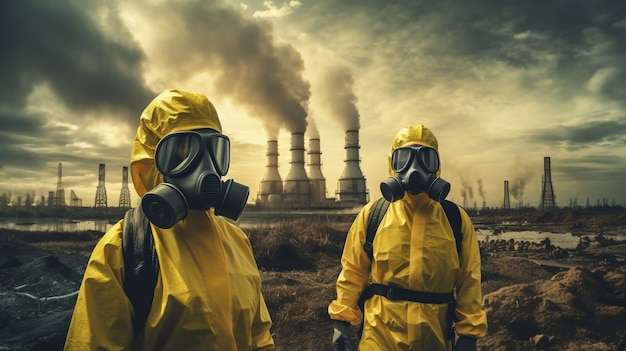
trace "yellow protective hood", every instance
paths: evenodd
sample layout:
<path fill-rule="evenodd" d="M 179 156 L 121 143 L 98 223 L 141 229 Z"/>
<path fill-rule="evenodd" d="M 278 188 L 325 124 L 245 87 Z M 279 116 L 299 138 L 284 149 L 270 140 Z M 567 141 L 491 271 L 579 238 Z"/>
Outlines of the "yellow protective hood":
<path fill-rule="evenodd" d="M 391 162 L 393 151 L 398 148 L 413 145 L 417 145 L 426 146 L 435 149 L 438 153 L 438 142 L 435 136 L 431 130 L 423 125 L 419 124 L 409 125 L 404 127 L 399 131 L 397 133 L 394 138 L 391 146 L 391 150 L 388 156 L 388 167 L 389 175 L 394 176 L 395 174 L 392 169 Z M 439 170 L 437 174 L 439 177 Z"/>
<path fill-rule="evenodd" d="M 141 333 L 134 337 L 132 317 L 135 311 L 125 292 L 124 230 L 128 223 L 122 220 L 109 229 L 95 247 L 87 265 L 66 339 L 65 350 L 87 350 L 104 349 L 113 351 L 134 350 L 140 351 L 157 350 L 230 350 L 267 351 L 275 350 L 271 333 L 271 319 L 261 291 L 261 280 L 250 243 L 245 233 L 234 224 L 215 214 L 212 209 L 205 211 L 190 209 L 186 217 L 167 229 L 151 225 L 154 248 L 159 264 L 158 276 L 148 318 Z M 220 133 L 222 129 L 215 108 L 203 94 L 170 90 L 156 97 L 142 113 L 131 155 L 131 172 L 136 190 L 141 197 L 161 182 L 163 177 L 156 169 L 154 155 L 157 144 L 167 134 L 180 131 L 210 128 Z"/>
<path fill-rule="evenodd" d="M 153 99 L 144 110 L 141 115 L 139 125 L 132 148 L 130 165 L 132 178 L 135 189 L 140 197 L 163 181 L 162 176 L 158 171 L 154 163 L 154 155 L 157 144 L 164 136 L 173 132 L 209 128 L 221 133 L 222 129 L 218 115 L 214 107 L 205 95 L 201 93 L 176 90 L 166 90 Z"/>

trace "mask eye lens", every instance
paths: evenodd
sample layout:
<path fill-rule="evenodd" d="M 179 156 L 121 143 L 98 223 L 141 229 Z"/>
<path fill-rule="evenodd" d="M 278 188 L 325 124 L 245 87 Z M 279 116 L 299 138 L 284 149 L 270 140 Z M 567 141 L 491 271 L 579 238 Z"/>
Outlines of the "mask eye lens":
<path fill-rule="evenodd" d="M 229 139 L 225 135 L 219 134 L 215 134 L 210 140 L 209 146 L 211 155 L 214 161 L 215 168 L 221 176 L 225 176 L 228 172 L 230 160 L 230 146 Z"/>
<path fill-rule="evenodd" d="M 173 134 L 162 139 L 157 148 L 156 153 L 156 163 L 157 167 L 162 173 L 167 175 L 179 173 L 185 170 L 193 160 L 199 148 L 199 139 L 189 134 Z"/>
<path fill-rule="evenodd" d="M 401 172 L 406 169 L 410 162 L 411 158 L 411 148 L 398 148 L 393 152 L 392 157 L 392 167 L 393 171 L 397 173 Z"/>
<path fill-rule="evenodd" d="M 437 153 L 433 148 L 423 147 L 418 150 L 419 157 L 424 168 L 431 173 L 436 173 L 439 168 L 439 159 Z"/>

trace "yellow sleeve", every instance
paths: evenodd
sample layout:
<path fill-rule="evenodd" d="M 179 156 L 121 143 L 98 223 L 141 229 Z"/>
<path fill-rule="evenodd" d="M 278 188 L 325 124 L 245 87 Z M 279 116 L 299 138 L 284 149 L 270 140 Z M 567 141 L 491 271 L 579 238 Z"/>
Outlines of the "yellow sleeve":
<path fill-rule="evenodd" d="M 133 341 L 133 330 L 131 318 L 132 308 L 123 288 L 123 278 L 122 231 L 121 222 L 111 228 L 101 239 L 94 248 L 85 271 L 65 343 L 65 350 L 93 350 L 97 349 L 116 350 L 131 350 Z"/>
<path fill-rule="evenodd" d="M 460 272 L 456 282 L 457 292 L 457 296 L 456 315 L 458 319 L 455 325 L 456 334 L 470 336 L 478 338 L 486 336 L 487 330 L 487 317 L 482 305 L 481 276 L 481 258 L 476 234 L 470 219 L 466 212 L 460 207 L 462 218 L 462 227 L 463 235 L 460 268 Z"/>
<path fill-rule="evenodd" d="M 262 294 L 259 294 L 260 302 L 254 320 L 252 328 L 252 338 L 253 350 L 258 351 L 274 351 L 274 342 L 270 330 L 272 323 L 265 301 Z"/>
<path fill-rule="evenodd" d="M 361 312 L 358 307 L 358 300 L 370 277 L 371 261 L 362 247 L 365 241 L 367 226 L 367 222 L 372 203 L 364 207 L 358 215 L 348 231 L 341 260 L 342 268 L 337 280 L 336 287 L 337 298 L 331 302 L 328 308 L 328 312 L 331 319 L 349 322 L 353 325 L 360 324 L 363 317 Z"/>

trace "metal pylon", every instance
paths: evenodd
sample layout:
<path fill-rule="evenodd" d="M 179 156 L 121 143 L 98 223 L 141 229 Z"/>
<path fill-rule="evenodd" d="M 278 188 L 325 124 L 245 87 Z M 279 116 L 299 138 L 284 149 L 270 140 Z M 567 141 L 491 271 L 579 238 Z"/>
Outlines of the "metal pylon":
<path fill-rule="evenodd" d="M 127 209 L 131 207 L 130 192 L 128 186 L 128 167 L 123 167 L 122 176 L 122 186 L 119 199 L 119 207 Z"/>
<path fill-rule="evenodd" d="M 105 183 L 105 164 L 99 164 L 99 180 L 96 193 L 95 204 L 95 209 L 107 209 L 107 197 Z"/>
<path fill-rule="evenodd" d="M 556 210 L 555 198 L 551 178 L 551 168 L 550 157 L 544 157 L 544 174 L 542 186 L 541 211 L 544 212 L 551 212 Z"/>

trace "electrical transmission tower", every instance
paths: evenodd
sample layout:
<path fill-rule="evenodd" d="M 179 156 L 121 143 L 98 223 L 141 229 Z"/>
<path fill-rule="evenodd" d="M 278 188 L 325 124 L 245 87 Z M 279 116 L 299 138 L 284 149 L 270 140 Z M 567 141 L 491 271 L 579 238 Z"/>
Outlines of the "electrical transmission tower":
<path fill-rule="evenodd" d="M 551 178 L 551 172 L 550 157 L 544 157 L 544 173 L 542 185 L 541 208 L 541 212 L 551 212 L 556 210 L 555 198 Z"/>
<path fill-rule="evenodd" d="M 131 207 L 130 192 L 128 186 L 128 167 L 123 167 L 122 172 L 122 186 L 119 199 L 119 207 L 127 209 Z"/>
<path fill-rule="evenodd" d="M 95 201 L 95 209 L 105 209 L 106 211 L 107 205 L 107 197 L 105 183 L 105 164 L 99 164 L 99 172 L 98 183 Z"/>
<path fill-rule="evenodd" d="M 503 209 L 507 211 L 510 210 L 510 204 L 509 187 L 509 183 L 506 179 L 504 182 L 504 196 Z"/>
<path fill-rule="evenodd" d="M 54 202 L 56 206 L 66 206 L 65 199 L 65 195 L 62 180 L 62 163 L 58 163 L 58 177 L 57 188 Z"/>

